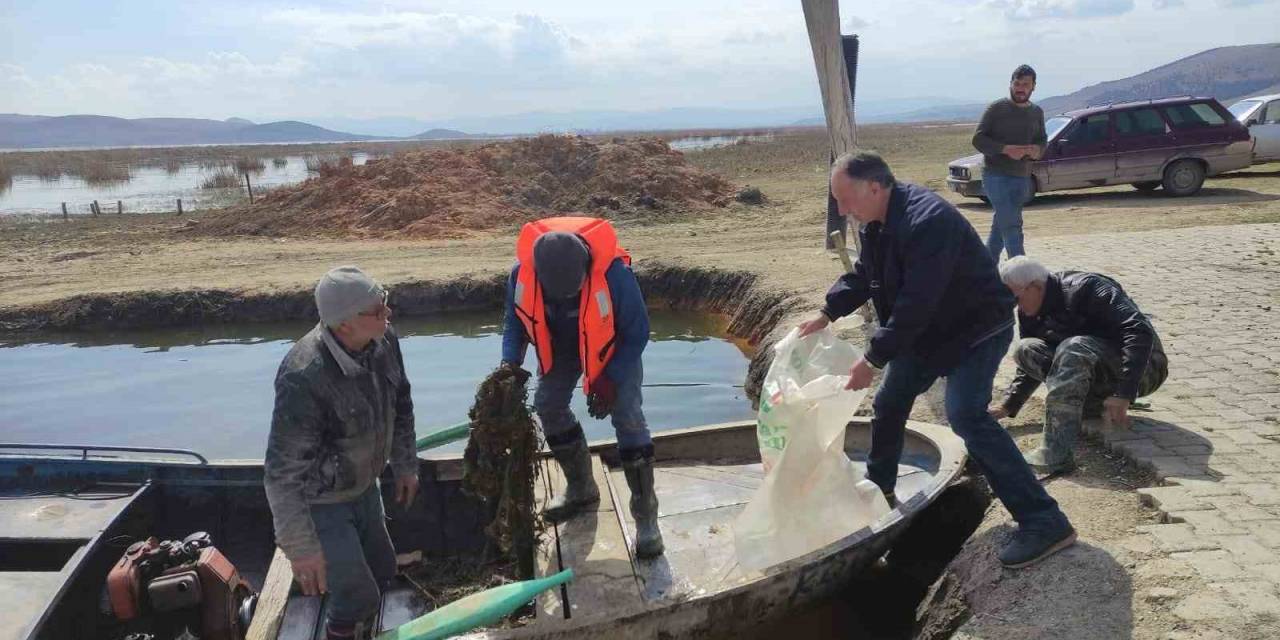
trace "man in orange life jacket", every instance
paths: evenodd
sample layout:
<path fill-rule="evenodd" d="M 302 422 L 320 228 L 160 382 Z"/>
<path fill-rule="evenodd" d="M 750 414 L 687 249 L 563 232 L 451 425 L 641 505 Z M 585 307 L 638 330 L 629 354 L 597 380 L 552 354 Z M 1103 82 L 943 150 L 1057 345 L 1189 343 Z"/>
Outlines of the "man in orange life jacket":
<path fill-rule="evenodd" d="M 520 368 L 528 345 L 533 344 L 538 361 L 539 378 L 534 402 L 548 445 L 563 470 L 568 486 L 546 506 L 545 517 L 557 523 L 600 501 L 600 493 L 592 475 L 591 457 L 581 425 L 570 409 L 571 395 L 582 376 L 592 418 L 612 417 L 624 472 L 631 494 L 630 508 L 636 524 L 636 553 L 640 558 L 661 555 L 664 546 L 657 522 L 658 504 L 653 485 L 653 445 L 642 409 L 642 353 L 649 339 L 649 319 L 641 291 L 630 265 L 630 256 L 618 244 L 613 227 L 605 220 L 581 217 L 556 217 L 525 224 L 517 244 L 517 263 L 512 269 L 507 288 L 502 367 Z"/>

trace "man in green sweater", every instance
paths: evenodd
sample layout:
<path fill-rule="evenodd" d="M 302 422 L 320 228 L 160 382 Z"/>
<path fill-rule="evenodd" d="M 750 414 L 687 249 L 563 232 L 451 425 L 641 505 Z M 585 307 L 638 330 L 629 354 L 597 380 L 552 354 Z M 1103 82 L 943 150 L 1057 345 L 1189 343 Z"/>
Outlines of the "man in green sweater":
<path fill-rule="evenodd" d="M 1024 255 L 1022 208 L 1031 191 L 1030 164 L 1042 156 L 1047 141 L 1043 111 L 1029 100 L 1036 84 L 1036 72 L 1029 65 L 1019 65 L 1012 74 L 1008 98 L 1002 98 L 990 104 L 985 111 L 972 140 L 973 146 L 984 154 L 983 189 L 995 212 L 986 246 L 998 263 L 1002 250 L 1006 250 L 1009 257 Z"/>

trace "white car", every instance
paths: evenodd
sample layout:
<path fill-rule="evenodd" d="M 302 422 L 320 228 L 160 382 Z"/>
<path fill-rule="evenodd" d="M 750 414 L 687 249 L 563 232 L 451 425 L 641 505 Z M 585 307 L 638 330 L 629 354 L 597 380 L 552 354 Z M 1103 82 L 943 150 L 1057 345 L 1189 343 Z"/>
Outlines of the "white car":
<path fill-rule="evenodd" d="M 1254 156 L 1254 163 L 1280 161 L 1280 94 L 1272 94 L 1240 100 L 1229 107 L 1229 111 L 1243 124 L 1248 128 L 1255 141 Z"/>

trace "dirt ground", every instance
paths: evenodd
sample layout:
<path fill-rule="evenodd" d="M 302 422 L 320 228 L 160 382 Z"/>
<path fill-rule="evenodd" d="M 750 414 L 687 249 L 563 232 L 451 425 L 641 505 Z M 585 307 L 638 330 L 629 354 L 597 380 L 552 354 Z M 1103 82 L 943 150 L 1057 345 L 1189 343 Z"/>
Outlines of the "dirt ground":
<path fill-rule="evenodd" d="M 153 215 L 72 219 L 0 219 L 0 311 L 27 308 L 81 294 L 206 289 L 267 293 L 306 291 L 329 266 L 356 263 L 384 282 L 493 275 L 507 268 L 513 259 L 515 227 L 500 228 L 463 240 L 307 240 L 260 238 L 211 239 L 180 232 L 185 227 L 199 224 L 200 216 Z M 1076 520 L 1082 543 L 1037 568 L 1020 572 L 1001 571 L 993 557 L 1010 530 L 1007 513 L 995 506 L 953 568 L 963 577 L 973 611 L 956 638 L 1248 638 L 1259 631 L 1231 628 L 1229 620 L 1188 627 L 1169 613 L 1167 588 L 1184 594 L 1201 587 L 1192 574 L 1170 568 L 1135 531 L 1151 521 L 1151 512 L 1141 507 L 1134 490 L 1148 480 L 1112 455 L 1087 446 L 1078 453 L 1085 460 L 1082 471 L 1047 485 L 1067 513 L 1089 514 Z M 825 215 L 826 146 L 820 134 L 806 133 L 689 154 L 690 162 L 728 178 L 735 186 L 757 185 L 768 198 L 765 205 L 732 204 L 722 209 L 664 217 L 660 223 L 631 219 L 619 223 L 619 237 L 640 264 L 665 264 L 759 273 L 759 288 L 795 295 L 800 300 L 783 321 L 788 326 L 814 310 L 841 267 L 822 247 Z M 1046 195 L 1024 213 L 1028 248 L 1058 236 L 1179 227 L 1280 222 L 1280 166 L 1272 164 L 1209 180 L 1201 195 L 1178 199 L 1140 193 L 1126 186 Z M 968 153 L 968 127 L 861 127 L 861 144 L 882 150 L 900 179 L 945 188 L 946 161 Z M 991 212 L 981 203 L 947 194 L 985 237 Z M 1011 426 L 1025 449 L 1039 437 L 1035 411 L 1030 408 Z"/>

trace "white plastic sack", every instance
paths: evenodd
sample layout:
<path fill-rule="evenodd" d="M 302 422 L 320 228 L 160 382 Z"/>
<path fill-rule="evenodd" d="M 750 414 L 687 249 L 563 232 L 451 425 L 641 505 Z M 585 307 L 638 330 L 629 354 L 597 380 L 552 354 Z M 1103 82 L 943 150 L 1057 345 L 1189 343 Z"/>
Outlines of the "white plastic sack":
<path fill-rule="evenodd" d="M 845 391 L 849 370 L 861 355 L 858 349 L 836 337 L 829 328 L 799 339 L 797 328 L 775 345 L 775 356 L 762 388 L 758 422 L 758 439 L 767 476 L 733 526 L 739 565 L 757 571 L 818 549 L 871 524 L 891 510 L 875 483 L 866 480 L 844 451 L 844 428 L 868 391 Z"/>

